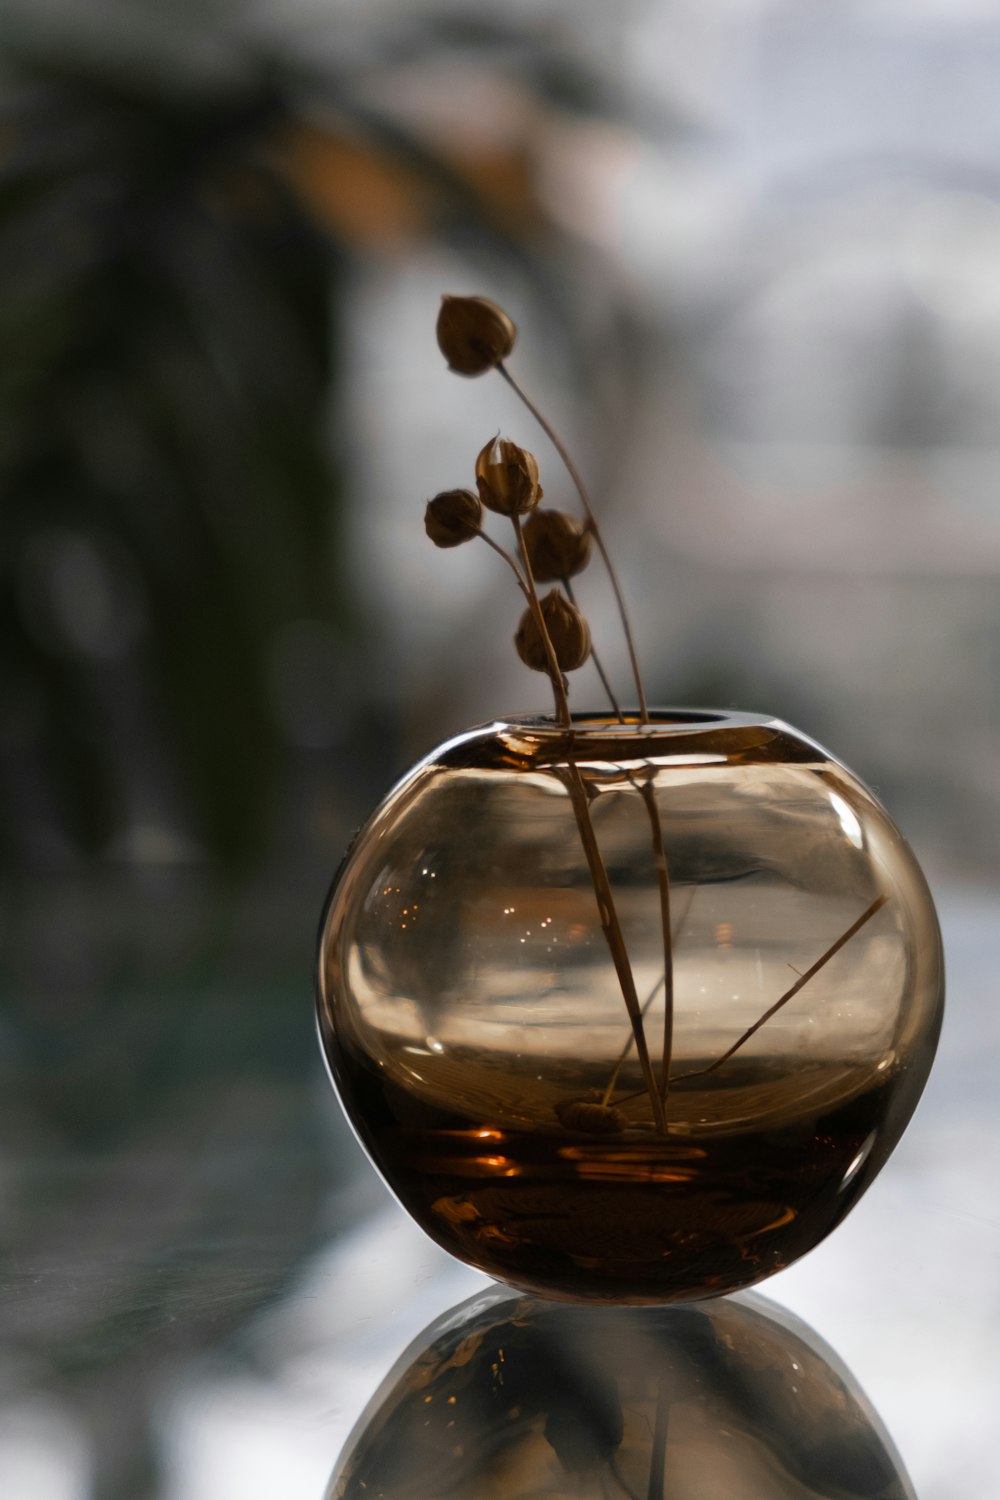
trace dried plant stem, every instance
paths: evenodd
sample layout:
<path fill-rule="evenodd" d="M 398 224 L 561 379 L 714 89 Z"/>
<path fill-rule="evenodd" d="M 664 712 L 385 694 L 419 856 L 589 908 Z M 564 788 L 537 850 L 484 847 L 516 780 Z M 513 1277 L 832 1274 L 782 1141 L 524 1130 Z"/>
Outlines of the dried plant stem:
<path fill-rule="evenodd" d="M 630 1032 L 617 1058 L 608 1081 L 601 1095 L 600 1103 L 605 1107 L 609 1105 L 621 1070 L 632 1048 L 634 1038 Z M 661 989 L 663 985 L 663 975 L 656 982 L 642 1004 L 640 1013 L 643 1021 Z M 644 1091 L 626 1096 L 626 1100 L 640 1096 Z"/>
<path fill-rule="evenodd" d="M 821 956 L 810 968 L 803 973 L 789 989 L 718 1058 L 706 1068 L 676 1075 L 672 1081 L 677 1082 L 706 1076 L 716 1071 L 736 1053 L 746 1042 L 802 989 L 889 900 L 888 894 L 882 893 L 871 903 L 861 915 Z"/>
<path fill-rule="evenodd" d="M 643 1018 L 625 941 L 606 870 L 593 829 L 587 795 L 578 767 L 569 757 L 567 763 L 567 782 L 593 884 L 602 926 L 615 968 L 632 1029 L 638 1059 L 645 1087 L 650 1100 L 657 1130 L 666 1134 L 666 1118 L 663 1102 L 654 1076 L 643 1024 Z"/>
<path fill-rule="evenodd" d="M 596 839 L 585 785 L 571 753 L 567 760 L 568 785 L 575 816 L 591 876 L 602 926 L 623 995 L 642 1072 L 658 1129 L 665 1132 L 666 1121 L 649 1054 L 643 1024 L 644 1009 L 640 1007 L 628 954 L 606 868 Z M 544 621 L 519 518 L 514 516 L 513 523 L 521 560 L 521 568 L 510 554 L 481 529 L 477 532 L 510 567 L 532 611 L 545 648 L 558 716 L 563 726 L 571 730 L 572 724 L 565 683 Z"/>
<path fill-rule="evenodd" d="M 651 1454 L 649 1479 L 647 1491 L 647 1500 L 664 1500 L 665 1490 L 665 1469 L 669 1414 L 669 1402 L 665 1379 L 661 1379 L 658 1389 L 656 1412 Z"/>
<path fill-rule="evenodd" d="M 667 999 L 665 1046 L 660 1086 L 656 1082 L 643 1023 L 644 1008 L 640 1006 L 629 956 L 611 886 L 592 822 L 588 793 L 571 751 L 567 759 L 567 783 L 595 894 L 601 922 L 626 1007 L 645 1087 L 648 1093 L 657 1130 L 666 1134 L 666 1109 L 673 1016 L 673 987 L 668 874 L 664 846 L 656 803 L 649 782 L 641 789 L 651 820 L 664 938 L 664 968 Z M 511 516 L 520 564 L 479 526 L 474 529 L 510 567 L 529 606 L 543 646 L 559 723 L 573 733 L 566 684 L 545 622 L 524 538 L 520 514 Z M 550 436 L 576 485 L 591 528 L 614 587 L 638 691 L 643 723 L 650 720 L 621 590 L 598 529 L 581 477 L 559 439 L 502 366 L 499 369 Z M 619 721 L 626 722 L 599 660 L 596 666 Z M 568 580 L 563 581 L 568 594 L 574 603 Z"/>
<path fill-rule="evenodd" d="M 630 1500 L 639 1500 L 635 1493 L 627 1483 L 621 1473 L 615 1458 L 608 1459 L 608 1467 L 613 1479 L 622 1493 Z M 607 1496 L 607 1488 L 602 1479 L 602 1490 Z"/>
<path fill-rule="evenodd" d="M 641 721 L 649 722 L 650 716 L 624 596 L 617 574 L 601 533 L 584 481 L 570 453 L 555 430 L 501 361 L 496 367 L 503 378 L 546 433 L 560 457 L 578 493 L 588 526 L 600 553 L 613 589 L 626 643 L 637 694 Z M 666 1100 L 669 1089 L 669 1071 L 672 1054 L 674 1001 L 672 944 L 670 925 L 669 877 L 662 828 L 652 786 L 648 781 L 640 790 L 649 815 L 659 894 L 664 962 L 665 1013 L 661 1081 L 654 1105 L 654 1114 L 659 1129 L 666 1131 Z M 628 991 L 623 982 L 623 993 L 636 1036 L 637 1051 L 647 1086 L 648 1052 L 642 1019 L 637 1000 L 635 1014 L 630 1004 Z M 595 664 L 610 701 L 621 722 L 625 720 L 599 659 L 595 655 Z M 633 996 L 634 990 L 627 954 L 623 953 Z M 567 578 L 563 583 L 571 600 L 575 604 Z M 527 559 L 522 547 L 522 557 L 528 574 Z"/>
<path fill-rule="evenodd" d="M 519 587 L 526 600 L 530 604 L 531 596 L 524 578 L 514 558 L 502 547 L 480 526 L 473 528 L 476 534 L 496 552 L 512 570 Z"/>
<path fill-rule="evenodd" d="M 633 1040 L 630 1032 L 618 1056 L 600 1102 L 605 1106 L 609 1105 L 621 1070 L 632 1048 Z M 664 985 L 664 975 L 661 974 L 642 1003 L 641 1012 L 644 1021 L 648 1012 Z M 695 887 L 689 890 L 687 901 L 683 913 L 677 920 L 671 932 L 671 940 L 675 941 L 688 916 L 695 894 Z M 618 1103 L 624 1103 L 641 1096 L 644 1091 L 624 1096 Z"/>
<path fill-rule="evenodd" d="M 663 973 L 642 1008 L 643 1019 L 654 996 L 662 987 L 665 993 L 663 1043 L 661 1066 L 660 1096 L 666 1113 L 666 1104 L 670 1083 L 669 1071 L 673 1047 L 674 999 L 673 948 L 675 934 L 672 930 L 669 874 L 661 824 L 652 779 L 640 783 L 630 774 L 628 780 L 640 793 L 648 814 L 658 886 L 664 967 Z M 605 1105 L 609 1102 L 618 1073 L 629 1049 L 629 1042 L 626 1046 L 616 1064 L 602 1100 Z"/>
<path fill-rule="evenodd" d="M 648 816 L 658 885 L 664 968 L 664 1022 L 660 1093 L 665 1115 L 667 1097 L 669 1090 L 669 1072 L 672 1055 L 674 1018 L 674 985 L 669 874 L 662 827 L 651 777 L 642 783 L 640 791 Z"/>
<path fill-rule="evenodd" d="M 566 765 L 566 781 L 590 873 L 602 926 L 631 1024 L 643 1080 L 651 1102 L 656 1128 L 663 1134 L 666 1130 L 665 1112 L 654 1075 L 643 1025 L 642 1015 L 628 953 L 607 871 L 594 830 L 587 791 L 574 757 L 571 743 Z M 544 620 L 519 517 L 514 516 L 513 521 L 524 579 L 536 624 L 544 644 L 558 713 L 565 727 L 573 731 L 565 684 Z"/>
<path fill-rule="evenodd" d="M 633 636 L 622 589 L 615 569 L 605 544 L 583 479 L 569 452 L 552 426 L 530 399 L 502 362 L 498 362 L 495 367 L 500 374 L 548 436 L 560 457 L 578 493 L 588 524 L 600 553 L 613 590 L 625 638 L 638 699 L 640 716 L 643 722 L 648 722 L 650 717 Z"/>

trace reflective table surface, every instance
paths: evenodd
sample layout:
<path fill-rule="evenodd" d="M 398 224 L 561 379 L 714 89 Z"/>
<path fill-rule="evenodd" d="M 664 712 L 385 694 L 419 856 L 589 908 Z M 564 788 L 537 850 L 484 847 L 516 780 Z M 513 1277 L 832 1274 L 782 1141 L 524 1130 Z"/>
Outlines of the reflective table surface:
<path fill-rule="evenodd" d="M 490 1283 L 449 1259 L 410 1224 L 368 1167 L 329 1091 L 312 1034 L 308 942 L 282 965 L 260 961 L 267 925 L 257 910 L 232 914 L 207 950 L 197 896 L 165 894 L 173 943 L 153 968 L 99 963 L 101 954 L 131 951 L 91 942 L 93 919 L 77 895 L 55 919 L 61 941 L 48 951 L 29 904 L 7 938 L 12 997 L 0 1029 L 2 1303 L 0 1307 L 0 1494 L 7 1500 L 321 1499 L 355 1423 L 400 1355 L 431 1321 Z M 947 889 L 937 891 L 948 960 L 948 1010 L 939 1056 L 926 1093 L 896 1155 L 846 1223 L 803 1261 L 757 1289 L 771 1302 L 792 1310 L 834 1351 L 873 1406 L 919 1500 L 996 1500 L 993 1443 L 1000 1394 L 1000 1110 L 996 1090 L 1000 1013 L 994 996 L 1000 941 L 996 891 Z M 46 974 L 26 974 L 27 954 Z"/>

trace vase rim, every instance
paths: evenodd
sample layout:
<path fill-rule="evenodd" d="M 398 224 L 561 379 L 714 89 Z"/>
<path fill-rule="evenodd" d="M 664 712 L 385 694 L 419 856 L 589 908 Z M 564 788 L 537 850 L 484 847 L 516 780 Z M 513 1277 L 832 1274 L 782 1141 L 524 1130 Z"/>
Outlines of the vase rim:
<path fill-rule="evenodd" d="M 704 763 L 738 759 L 789 759 L 813 762 L 831 759 L 825 750 L 774 716 L 733 710 L 671 707 L 652 711 L 644 718 L 629 710 L 623 722 L 613 713 L 580 711 L 572 715 L 569 726 L 546 714 L 509 715 L 471 727 L 438 746 L 414 769 L 461 767 L 537 769 L 569 759 L 611 762 L 668 758 L 679 766 L 682 757 Z"/>
<path fill-rule="evenodd" d="M 724 726 L 751 726 L 776 725 L 774 715 L 704 707 L 658 707 L 649 710 L 645 718 L 635 709 L 623 709 L 623 718 L 606 710 L 582 710 L 571 713 L 571 724 L 567 727 L 551 714 L 511 714 L 479 727 L 486 729 L 509 728 L 557 737 L 564 736 L 568 730 L 599 733 L 603 737 L 616 734 L 630 737 L 646 732 L 675 730 L 679 733 L 690 733 L 701 728 L 716 730 Z"/>

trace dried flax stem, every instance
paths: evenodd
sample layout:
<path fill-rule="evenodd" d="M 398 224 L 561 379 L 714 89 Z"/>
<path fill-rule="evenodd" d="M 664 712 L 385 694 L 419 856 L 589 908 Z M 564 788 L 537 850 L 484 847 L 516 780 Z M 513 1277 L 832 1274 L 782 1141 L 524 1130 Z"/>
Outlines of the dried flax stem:
<path fill-rule="evenodd" d="M 606 869 L 594 833 L 587 796 L 579 770 L 571 758 L 567 760 L 567 782 L 593 884 L 601 922 L 612 958 L 631 1025 L 642 1076 L 652 1107 L 657 1131 L 666 1135 L 666 1119 L 663 1101 L 654 1076 L 644 1029 L 642 1013 L 626 946 Z"/>
<path fill-rule="evenodd" d="M 608 1462 L 609 1470 L 620 1491 L 626 1496 L 626 1500 L 639 1500 L 639 1498 L 626 1482 L 622 1475 L 615 1458 L 613 1456 Z M 602 1479 L 602 1492 L 607 1500 L 607 1488 Z"/>
<path fill-rule="evenodd" d="M 718 1058 L 706 1068 L 676 1075 L 673 1081 L 677 1082 L 706 1076 L 714 1072 L 732 1057 L 749 1039 L 803 988 L 888 901 L 888 895 L 882 892 L 856 920 L 787 991 Z"/>
<path fill-rule="evenodd" d="M 649 723 L 650 716 L 631 628 L 621 586 L 601 533 L 585 484 L 573 459 L 552 426 L 523 390 L 501 361 L 495 367 L 549 437 L 563 462 L 578 493 L 591 532 L 600 553 L 613 588 L 625 638 L 639 702 L 641 720 Z M 665 1003 L 663 1047 L 659 1093 L 665 1125 L 665 1104 L 669 1089 L 669 1072 L 672 1055 L 674 1004 L 673 961 L 670 916 L 669 876 L 662 828 L 652 786 L 647 782 L 640 789 L 649 816 L 659 896 L 664 964 L 664 987 Z M 616 715 L 624 723 L 624 716 L 597 655 L 592 651 L 591 655 Z M 568 578 L 562 581 L 571 602 L 575 603 Z"/>
<path fill-rule="evenodd" d="M 664 967 L 664 1020 L 660 1094 L 665 1114 L 669 1085 L 669 1070 L 672 1057 L 674 1014 L 674 993 L 673 950 L 669 874 L 663 833 L 652 780 L 642 782 L 640 790 L 649 820 L 659 895 Z"/>
<path fill-rule="evenodd" d="M 662 828 L 652 786 L 647 782 L 639 788 L 649 817 L 659 896 L 664 964 L 665 1011 L 661 1079 L 657 1095 L 659 1106 L 654 1111 L 658 1128 L 666 1132 L 666 1101 L 669 1090 L 669 1072 L 672 1055 L 674 1004 L 673 961 L 670 916 L 669 874 Z M 604 542 L 583 480 L 571 456 L 552 426 L 500 361 L 495 367 L 551 439 L 576 488 L 591 532 L 600 552 L 613 588 L 626 642 L 640 706 L 641 721 L 649 722 L 650 716 L 623 594 L 616 572 Z M 626 951 L 624 957 L 628 969 L 630 990 L 623 984 L 623 992 L 636 1039 L 637 1052 L 647 1085 L 648 1052 L 641 1008 L 633 1012 L 628 993 L 636 995 Z M 614 711 L 622 724 L 625 719 L 598 657 L 592 650 L 591 654 Z M 571 603 L 576 603 L 567 577 L 563 584 Z M 526 573 L 530 571 L 527 554 L 521 542 L 521 554 Z M 589 806 L 585 802 L 586 818 L 590 823 Z M 618 959 L 612 945 L 612 953 L 618 968 Z M 600 860 L 595 838 L 594 850 Z"/>
<path fill-rule="evenodd" d="M 657 1086 L 649 1053 L 635 982 L 607 870 L 596 838 L 587 790 L 576 759 L 565 672 L 580 666 L 592 652 L 589 627 L 571 599 L 567 576 L 586 564 L 591 537 L 597 544 L 615 595 L 637 690 L 641 723 L 649 723 L 650 717 L 622 590 L 598 525 L 583 479 L 558 435 L 502 363 L 514 348 L 517 329 L 504 310 L 484 297 L 443 297 L 438 319 L 436 339 L 452 370 L 471 377 L 496 369 L 550 438 L 580 496 L 586 523 L 583 529 L 571 516 L 545 522 L 540 533 L 566 567 L 550 573 L 551 557 L 538 576 L 555 580 L 565 573 L 566 595 L 554 590 L 541 601 L 522 529 L 522 517 L 537 513 L 541 492 L 535 455 L 498 436 L 486 443 L 476 459 L 477 494 L 466 490 L 442 492 L 427 504 L 425 530 L 436 545 L 451 548 L 480 535 L 510 564 L 529 606 L 514 637 L 518 653 L 529 667 L 547 672 L 553 687 L 557 720 L 568 736 L 566 781 L 591 877 L 605 938 L 617 973 L 657 1131 L 666 1132 L 665 1104 L 669 1057 L 664 1058 L 662 1086 Z M 647 803 L 653 820 L 667 981 L 670 992 L 667 1045 L 672 1024 L 672 975 L 666 859 L 655 800 Z M 482 507 L 512 519 L 521 566 L 486 535 L 481 525 Z M 618 718 L 627 723 L 598 661 L 598 669 Z"/>
<path fill-rule="evenodd" d="M 624 634 L 637 694 L 641 721 L 648 722 L 650 717 L 635 646 L 621 585 L 609 553 L 604 542 L 584 481 L 570 454 L 552 426 L 500 360 L 495 365 L 496 369 L 546 433 L 560 457 L 577 491 L 586 517 L 612 586 Z"/>
<path fill-rule="evenodd" d="M 601 1103 L 605 1106 L 609 1105 L 621 1070 L 631 1050 L 633 1038 L 629 1035 L 617 1058 L 608 1082 L 602 1094 Z M 665 976 L 661 975 L 652 987 L 642 1005 L 641 1011 L 644 1021 L 648 1012 L 664 985 Z M 696 891 L 692 888 L 688 893 L 688 897 L 683 913 L 672 926 L 671 937 L 674 942 L 687 919 Z M 624 1096 L 616 1102 L 620 1104 L 641 1096 L 642 1091 Z"/>
<path fill-rule="evenodd" d="M 647 1493 L 647 1500 L 664 1500 L 665 1492 L 665 1467 L 668 1431 L 669 1411 L 669 1402 L 665 1379 L 661 1379 L 658 1390 L 656 1412 L 650 1463 L 650 1469 Z"/>
<path fill-rule="evenodd" d="M 586 789 L 572 750 L 572 724 L 565 684 L 540 606 L 527 549 L 524 544 L 520 516 L 512 518 L 517 539 L 523 573 L 534 617 L 544 644 L 558 713 L 564 726 L 570 730 L 570 752 L 567 758 L 566 781 L 592 881 L 600 919 L 630 1021 L 643 1080 L 650 1099 L 657 1131 L 666 1134 L 666 1118 L 661 1096 L 656 1084 L 643 1025 L 643 1018 L 628 953 L 606 867 L 596 838 Z"/>
<path fill-rule="evenodd" d="M 628 954 L 606 868 L 597 841 L 590 812 L 589 800 L 581 774 L 571 754 L 567 762 L 568 787 L 598 906 L 601 923 L 628 1013 L 632 1034 L 657 1128 L 665 1133 L 666 1121 L 650 1058 L 643 1025 L 644 1008 L 640 1007 Z M 520 516 L 511 516 L 522 566 L 480 527 L 472 527 L 510 567 L 529 606 L 543 645 L 560 723 L 572 733 L 572 723 L 565 683 L 540 605 L 527 550 L 524 545 Z"/>
<path fill-rule="evenodd" d="M 600 1102 L 603 1107 L 608 1107 L 612 1098 L 620 1071 L 632 1048 L 634 1037 L 629 1034 L 624 1045 L 620 1051 L 608 1081 L 602 1093 Z M 651 989 L 641 1007 L 641 1015 L 644 1021 L 649 1010 L 663 986 L 663 976 L 661 976 Z M 642 1096 L 641 1091 L 633 1095 L 626 1096 L 626 1100 Z"/>
<path fill-rule="evenodd" d="M 531 596 L 521 571 L 513 557 L 490 536 L 480 525 L 474 532 L 497 553 L 511 569 L 519 587 L 527 602 L 531 604 Z"/>

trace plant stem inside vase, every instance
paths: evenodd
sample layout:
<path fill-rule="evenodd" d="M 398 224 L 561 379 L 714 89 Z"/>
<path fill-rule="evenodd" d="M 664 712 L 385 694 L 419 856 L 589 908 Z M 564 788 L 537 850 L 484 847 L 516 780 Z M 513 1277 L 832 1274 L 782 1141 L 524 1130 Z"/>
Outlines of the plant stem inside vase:
<path fill-rule="evenodd" d="M 602 1094 L 586 1100 L 565 1100 L 556 1113 L 567 1127 L 606 1133 L 625 1128 L 612 1099 L 620 1070 L 633 1044 L 657 1134 L 668 1134 L 668 1100 L 672 1084 L 715 1071 L 729 1060 L 820 971 L 889 899 L 881 893 L 826 951 L 712 1063 L 698 1072 L 673 1074 L 675 1016 L 674 943 L 670 873 L 661 809 L 657 802 L 654 763 L 647 759 L 643 771 L 620 770 L 644 803 L 656 879 L 663 973 L 641 1004 L 615 897 L 591 813 L 592 792 L 579 766 L 565 673 L 592 659 L 619 724 L 631 722 L 620 706 L 575 600 L 569 577 L 587 564 L 592 538 L 604 564 L 616 602 L 638 700 L 638 727 L 652 725 L 624 595 L 581 474 L 557 431 L 505 366 L 517 328 L 502 310 L 482 299 L 444 298 L 437 339 L 452 368 L 465 375 L 495 369 L 544 431 L 558 454 L 579 497 L 585 523 L 559 512 L 539 511 L 538 465 L 533 455 L 498 436 L 486 444 L 476 460 L 477 496 L 468 491 L 445 492 L 429 505 L 428 533 L 438 545 L 451 546 L 478 535 L 510 565 L 528 607 L 515 641 L 522 660 L 551 679 L 557 723 L 567 732 L 567 753 L 559 774 L 569 795 L 596 902 L 599 920 L 627 1013 L 630 1034 Z M 564 594 L 555 589 L 541 601 L 523 523 L 526 514 L 540 524 L 543 550 L 538 575 L 542 581 L 560 581 Z M 488 536 L 480 521 L 483 507 L 511 518 L 515 535 L 516 558 Z M 661 989 L 663 993 L 662 1047 L 657 1081 L 644 1021 Z"/>

